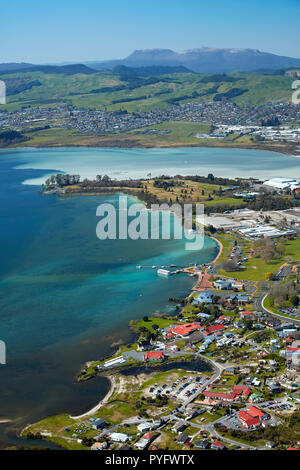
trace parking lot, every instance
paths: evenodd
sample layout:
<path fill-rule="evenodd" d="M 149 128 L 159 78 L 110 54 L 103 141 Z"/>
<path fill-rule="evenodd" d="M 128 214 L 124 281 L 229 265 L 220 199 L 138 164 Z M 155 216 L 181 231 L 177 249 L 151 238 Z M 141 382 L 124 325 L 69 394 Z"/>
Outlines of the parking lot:
<path fill-rule="evenodd" d="M 190 397 L 198 391 L 209 378 L 210 377 L 204 377 L 200 375 L 195 376 L 184 376 L 178 379 L 170 384 L 165 383 L 161 385 L 155 384 L 149 388 L 148 392 L 154 397 L 158 395 L 166 396 L 172 399 L 176 399 L 180 401 L 184 401 Z"/>

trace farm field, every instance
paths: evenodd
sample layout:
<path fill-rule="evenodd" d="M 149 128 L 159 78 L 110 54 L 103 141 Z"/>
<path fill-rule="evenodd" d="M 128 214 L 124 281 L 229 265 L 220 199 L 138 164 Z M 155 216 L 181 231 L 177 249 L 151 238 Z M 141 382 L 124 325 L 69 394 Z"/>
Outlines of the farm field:
<path fill-rule="evenodd" d="M 231 81 L 216 79 L 214 75 L 190 73 L 176 73 L 154 77 L 137 77 L 133 80 L 112 71 L 105 71 L 86 74 L 78 73 L 71 75 L 59 73 L 47 73 L 40 71 L 27 72 L 7 74 L 0 74 L 0 78 L 6 82 L 8 91 L 7 104 L 2 108 L 11 111 L 19 109 L 25 106 L 54 106 L 64 103 L 68 103 L 78 108 L 84 108 L 99 109 L 108 111 L 125 110 L 129 112 L 144 112 L 159 108 L 163 109 L 173 104 L 177 105 L 195 101 L 213 101 L 216 95 L 228 92 L 233 89 L 241 90 L 240 95 L 229 99 L 239 105 L 247 104 L 254 105 L 262 105 L 269 101 L 290 101 L 292 77 L 254 74 L 229 74 Z M 26 85 L 23 91 L 20 83 Z"/>

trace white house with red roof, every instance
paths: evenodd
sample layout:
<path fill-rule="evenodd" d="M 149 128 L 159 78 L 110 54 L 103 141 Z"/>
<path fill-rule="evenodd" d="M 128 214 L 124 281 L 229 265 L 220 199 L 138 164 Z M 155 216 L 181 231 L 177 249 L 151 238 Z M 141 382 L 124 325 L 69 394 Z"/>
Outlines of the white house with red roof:
<path fill-rule="evenodd" d="M 223 445 L 220 441 L 216 441 L 211 444 L 211 448 L 217 450 L 224 450 L 225 448 L 224 443 Z"/>

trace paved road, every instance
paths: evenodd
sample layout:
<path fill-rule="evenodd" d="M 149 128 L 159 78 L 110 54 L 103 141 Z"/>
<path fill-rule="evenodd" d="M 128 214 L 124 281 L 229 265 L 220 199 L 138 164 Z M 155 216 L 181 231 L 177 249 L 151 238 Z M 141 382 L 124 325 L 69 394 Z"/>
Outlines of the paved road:
<path fill-rule="evenodd" d="M 248 449 L 252 448 L 252 446 L 245 444 L 240 443 L 236 441 L 224 437 L 218 433 L 214 426 L 214 424 L 218 423 L 222 418 L 219 419 L 211 423 L 204 425 L 203 423 L 202 425 L 188 421 L 189 420 L 184 420 L 180 418 L 174 417 L 174 418 L 180 422 L 185 423 L 185 424 L 196 428 L 200 430 L 204 430 L 208 432 L 212 436 L 223 441 L 228 443 L 231 445 L 238 445 L 243 448 Z"/>
<path fill-rule="evenodd" d="M 215 370 L 215 374 L 208 380 L 207 380 L 203 386 L 199 388 L 195 394 L 191 395 L 188 399 L 184 401 L 182 405 L 183 407 L 184 408 L 195 399 L 199 395 L 213 382 L 221 376 L 222 372 L 225 368 L 226 367 L 222 366 L 211 359 L 207 358 L 207 357 L 200 354 L 197 354 L 199 357 L 209 363 Z"/>

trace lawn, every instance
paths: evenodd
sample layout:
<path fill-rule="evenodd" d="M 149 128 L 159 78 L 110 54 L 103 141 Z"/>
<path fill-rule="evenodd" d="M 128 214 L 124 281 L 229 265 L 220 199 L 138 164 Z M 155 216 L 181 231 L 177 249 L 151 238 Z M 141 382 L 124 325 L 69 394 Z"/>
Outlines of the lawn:
<path fill-rule="evenodd" d="M 153 329 L 153 325 L 158 325 L 159 329 L 164 328 L 174 324 L 178 324 L 178 322 L 175 317 L 173 318 L 168 317 L 170 318 L 153 317 L 149 317 L 147 321 L 143 320 L 143 319 L 135 321 L 134 325 L 137 329 L 141 328 L 145 328 L 149 330 L 150 332 L 154 333 L 156 329 Z"/>
<path fill-rule="evenodd" d="M 223 246 L 222 252 L 218 260 L 218 264 L 228 260 L 229 257 L 231 253 L 233 247 L 235 238 L 231 235 L 227 234 L 225 235 L 221 235 L 217 234 L 216 237 L 222 244 Z"/>
<path fill-rule="evenodd" d="M 186 179 L 179 179 L 174 178 L 165 181 L 170 185 L 167 187 L 158 187 L 155 180 L 151 180 L 144 182 L 144 189 L 157 197 L 159 201 L 165 201 L 174 203 L 177 202 L 187 202 L 202 203 L 206 206 L 222 206 L 226 205 L 230 206 L 239 207 L 245 205 L 246 203 L 240 199 L 228 196 L 227 193 L 219 193 L 220 189 L 226 189 L 226 186 L 222 186 L 214 184 L 196 182 Z"/>
<path fill-rule="evenodd" d="M 96 417 L 102 418 L 111 423 L 116 424 L 121 422 L 125 419 L 136 415 L 137 411 L 134 403 L 128 403 L 116 400 L 115 402 L 106 405 L 100 408 L 100 410 L 95 414 L 95 418 Z"/>
<path fill-rule="evenodd" d="M 294 261 L 300 260 L 300 239 L 296 238 L 298 239 L 293 240 L 289 240 L 284 243 L 285 249 L 283 255 L 279 258 L 270 261 L 266 261 L 256 256 L 250 258 L 243 264 L 248 268 L 240 271 L 234 271 L 230 272 L 220 269 L 219 271 L 220 275 L 224 275 L 229 277 L 233 277 L 239 280 L 260 281 L 264 281 L 267 272 L 276 272 L 284 263 L 286 257 L 291 256 Z"/>

